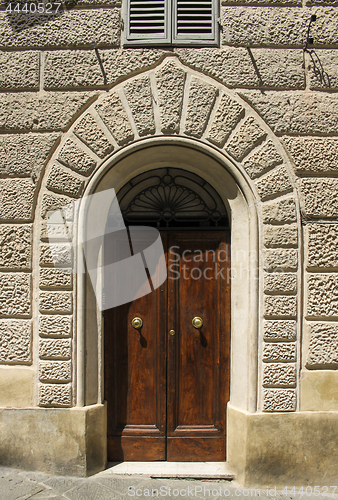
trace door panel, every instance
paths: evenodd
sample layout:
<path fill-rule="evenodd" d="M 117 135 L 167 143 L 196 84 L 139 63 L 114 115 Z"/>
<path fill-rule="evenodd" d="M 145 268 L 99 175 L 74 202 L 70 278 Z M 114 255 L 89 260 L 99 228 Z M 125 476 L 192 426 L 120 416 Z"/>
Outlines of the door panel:
<path fill-rule="evenodd" d="M 162 286 L 151 293 L 138 299 L 105 312 L 105 392 L 108 403 L 108 456 L 113 460 L 165 460 L 166 438 L 166 358 L 164 337 L 166 314 L 166 286 Z M 131 324 L 134 317 L 140 317 L 143 321 L 142 329 L 136 330 Z M 119 242 L 106 242 L 106 253 L 112 252 L 112 245 Z M 167 235 L 163 234 L 164 242 Z"/>
<path fill-rule="evenodd" d="M 230 266 L 230 243 L 228 233 L 224 232 L 162 232 L 161 236 L 166 253 L 168 272 L 168 281 L 150 294 L 132 302 L 105 312 L 105 395 L 108 406 L 108 459 L 113 461 L 122 460 L 212 461 L 225 459 L 225 425 L 226 403 L 229 398 L 230 285 L 226 280 Z M 143 319 L 143 327 L 138 331 L 131 326 L 132 319 L 137 316 Z M 193 327 L 191 321 L 196 315 L 202 317 L 203 325 L 199 330 Z M 112 243 L 107 239 L 105 254 L 112 252 Z M 173 328 L 175 335 L 168 335 Z"/>
<path fill-rule="evenodd" d="M 176 335 L 169 338 L 168 354 L 168 396 L 167 437 L 167 459 L 172 461 L 193 460 L 219 460 L 225 460 L 225 411 L 228 398 L 227 379 L 228 357 L 226 335 L 226 323 L 230 318 L 224 306 L 227 289 L 227 274 L 230 264 L 228 247 L 224 237 L 219 233 L 194 233 L 173 234 L 169 236 L 168 273 L 168 290 L 169 304 L 168 327 L 175 329 Z M 192 324 L 193 317 L 201 317 L 204 325 L 197 330 Z"/>

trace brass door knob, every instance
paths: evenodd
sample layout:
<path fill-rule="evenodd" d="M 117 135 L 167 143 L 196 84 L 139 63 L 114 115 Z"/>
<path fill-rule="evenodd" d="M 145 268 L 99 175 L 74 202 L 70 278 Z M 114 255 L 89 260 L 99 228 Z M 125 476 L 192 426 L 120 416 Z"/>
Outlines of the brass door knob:
<path fill-rule="evenodd" d="M 173 336 L 175 335 L 175 330 L 170 330 L 169 333 L 172 337 Z"/>
<path fill-rule="evenodd" d="M 198 329 L 202 327 L 203 326 L 203 322 L 202 318 L 198 317 L 194 317 L 192 320 L 192 324 L 194 328 Z"/>
<path fill-rule="evenodd" d="M 134 317 L 131 323 L 132 325 L 135 329 L 139 329 L 143 326 L 143 322 L 141 318 L 137 317 L 135 317 L 135 319 Z"/>

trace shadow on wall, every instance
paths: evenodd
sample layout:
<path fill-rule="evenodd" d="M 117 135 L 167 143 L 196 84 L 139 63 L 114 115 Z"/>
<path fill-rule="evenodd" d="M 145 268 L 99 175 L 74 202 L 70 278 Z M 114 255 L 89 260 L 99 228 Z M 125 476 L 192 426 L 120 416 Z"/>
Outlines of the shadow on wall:
<path fill-rule="evenodd" d="M 319 83 L 329 88 L 331 87 L 330 78 L 328 74 L 325 70 L 321 61 L 318 55 L 314 49 L 309 50 L 308 48 L 307 51 L 311 58 L 311 63 L 312 61 L 314 75 L 315 75 Z"/>

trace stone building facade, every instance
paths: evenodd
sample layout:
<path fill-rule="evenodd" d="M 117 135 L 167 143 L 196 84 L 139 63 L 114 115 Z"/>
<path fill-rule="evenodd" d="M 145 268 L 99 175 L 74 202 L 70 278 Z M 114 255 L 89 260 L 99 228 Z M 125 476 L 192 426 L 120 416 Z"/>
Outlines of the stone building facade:
<path fill-rule="evenodd" d="M 248 485 L 277 484 L 334 484 L 338 410 L 338 248 L 338 96 L 338 11 L 333 0 L 223 0 L 220 9 L 220 45 L 215 47 L 123 47 L 121 36 L 121 4 L 113 0 L 80 0 L 71 8 L 64 7 L 62 14 L 48 17 L 6 13 L 7 2 L 2 2 L 0 17 L 0 334 L 0 455 L 2 464 L 56 473 L 84 475 L 103 469 L 106 463 L 107 431 L 103 383 L 103 328 L 86 275 L 74 275 L 67 270 L 78 257 L 67 238 L 74 241 L 86 225 L 86 208 L 76 217 L 68 211 L 68 236 L 56 227 L 59 261 L 66 269 L 54 268 L 46 227 L 46 213 L 113 186 L 117 191 L 131 178 L 168 161 L 198 174 L 216 188 L 228 206 L 232 238 L 231 367 L 231 394 L 227 412 L 227 459 L 238 480 Z M 317 14 L 309 30 L 314 43 L 306 47 L 310 17 Z"/>

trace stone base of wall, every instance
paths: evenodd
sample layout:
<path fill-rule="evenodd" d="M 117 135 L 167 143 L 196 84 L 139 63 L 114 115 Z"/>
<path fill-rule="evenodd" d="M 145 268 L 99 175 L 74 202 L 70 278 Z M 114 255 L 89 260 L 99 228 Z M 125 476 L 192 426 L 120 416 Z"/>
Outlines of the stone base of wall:
<path fill-rule="evenodd" d="M 107 459 L 106 438 L 107 432 L 106 407 L 102 405 L 94 405 L 82 408 L 62 409 L 0 409 L 0 465 L 9 467 L 40 471 L 45 473 L 85 477 L 105 469 Z"/>
<path fill-rule="evenodd" d="M 338 440 L 337 412 L 256 413 L 250 414 L 228 406 L 227 437 L 227 460 L 229 470 L 235 473 L 236 482 L 246 487 L 275 487 L 326 486 L 335 485 L 337 474 L 334 457 Z M 105 405 L 95 405 L 82 408 L 62 409 L 0 409 L 0 466 L 39 471 L 50 474 L 85 477 L 96 473 L 106 468 L 107 456 L 107 425 Z"/>
<path fill-rule="evenodd" d="M 337 422 L 338 412 L 320 411 L 288 413 L 260 413 L 250 414 L 228 406 L 227 457 L 229 468 L 236 476 L 236 481 L 247 487 L 261 487 L 265 486 L 281 488 L 293 486 L 328 486 L 336 484 L 337 476 L 336 460 L 334 458 L 337 454 L 338 431 Z"/>

